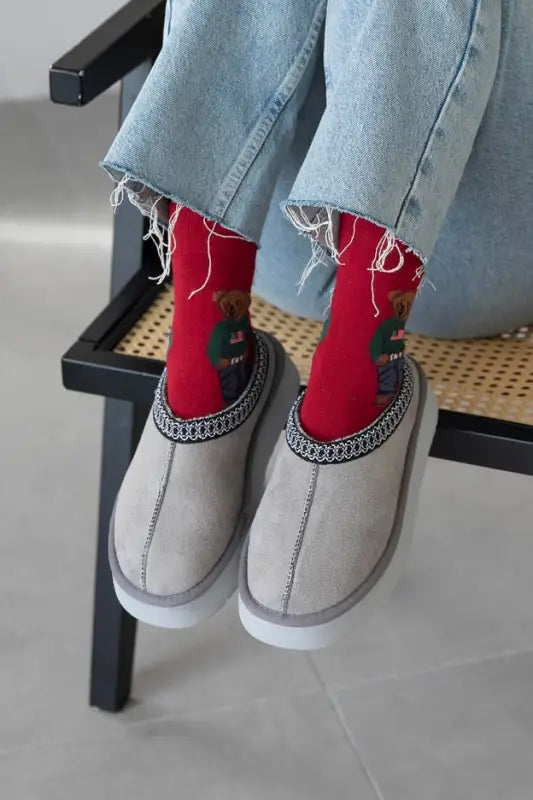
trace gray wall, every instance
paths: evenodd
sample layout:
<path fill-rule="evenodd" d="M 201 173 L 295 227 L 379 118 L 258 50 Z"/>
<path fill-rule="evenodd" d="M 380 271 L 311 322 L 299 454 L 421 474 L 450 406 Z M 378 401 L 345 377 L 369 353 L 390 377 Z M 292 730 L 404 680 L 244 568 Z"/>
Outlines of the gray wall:
<path fill-rule="evenodd" d="M 0 101 L 46 96 L 48 91 L 48 68 L 53 61 L 128 1 L 126 0 L 0 0 L 1 4 L 8 9 L 3 11 L 0 27 Z"/>

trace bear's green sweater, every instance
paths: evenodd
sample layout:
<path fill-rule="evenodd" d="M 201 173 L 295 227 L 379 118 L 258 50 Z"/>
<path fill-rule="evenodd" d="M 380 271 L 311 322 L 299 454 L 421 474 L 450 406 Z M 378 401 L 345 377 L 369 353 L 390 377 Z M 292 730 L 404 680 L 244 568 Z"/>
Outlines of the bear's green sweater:
<path fill-rule="evenodd" d="M 393 317 L 384 321 L 379 327 L 371 340 L 370 349 L 371 357 L 374 362 L 378 360 L 381 355 L 385 354 L 390 355 L 402 353 L 404 349 L 405 345 L 404 339 L 405 323 L 397 317 Z"/>
<path fill-rule="evenodd" d="M 237 320 L 224 319 L 215 326 L 208 343 L 207 350 L 209 359 L 215 368 L 222 359 L 231 359 L 237 357 L 244 356 L 247 350 L 249 337 L 251 329 L 248 317 L 244 316 Z"/>

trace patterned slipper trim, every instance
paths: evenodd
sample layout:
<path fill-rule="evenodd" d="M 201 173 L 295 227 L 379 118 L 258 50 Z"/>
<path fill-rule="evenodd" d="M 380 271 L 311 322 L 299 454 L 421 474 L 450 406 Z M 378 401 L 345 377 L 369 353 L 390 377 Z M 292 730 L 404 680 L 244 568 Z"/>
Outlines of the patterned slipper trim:
<path fill-rule="evenodd" d="M 374 423 L 355 435 L 325 443 L 313 439 L 306 434 L 301 427 L 299 419 L 299 410 L 304 396 L 303 392 L 294 403 L 290 413 L 286 429 L 286 439 L 291 450 L 302 459 L 315 464 L 335 464 L 344 463 L 364 456 L 376 449 L 387 440 L 396 429 L 405 415 L 413 394 L 414 380 L 414 367 L 406 357 L 404 363 L 402 386 L 397 397 L 378 418 Z"/>
<path fill-rule="evenodd" d="M 259 334 L 255 332 L 256 350 L 256 362 L 247 388 L 240 399 L 232 405 L 217 413 L 212 415 L 185 420 L 175 416 L 168 405 L 166 397 L 166 368 L 163 372 L 156 389 L 153 407 L 153 417 L 155 425 L 161 434 L 171 441 L 183 444 L 203 442 L 215 439 L 234 431 L 243 424 L 253 411 L 260 397 L 264 387 L 268 369 L 269 355 L 266 344 Z"/>

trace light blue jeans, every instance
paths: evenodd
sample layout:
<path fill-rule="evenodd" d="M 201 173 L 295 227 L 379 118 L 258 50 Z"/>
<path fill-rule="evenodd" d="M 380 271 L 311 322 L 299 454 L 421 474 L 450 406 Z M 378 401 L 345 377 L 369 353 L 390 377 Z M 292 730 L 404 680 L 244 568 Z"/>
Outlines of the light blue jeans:
<path fill-rule="evenodd" d="M 334 260 L 313 272 L 299 296 L 295 285 L 309 256 L 296 234 L 303 231 L 334 252 L 339 210 L 375 220 L 429 261 L 428 272 L 437 292 L 426 286 L 413 310 L 410 327 L 435 335 L 487 335 L 533 319 L 533 230 L 529 220 L 533 204 L 533 21 L 529 0 L 279 0 L 220 3 L 215 0 L 171 0 L 168 6 L 164 46 L 142 90 L 102 165 L 142 209 L 165 220 L 166 198 L 185 205 L 262 244 L 256 286 L 259 293 L 288 310 L 320 317 L 328 301 L 335 270 Z M 292 224 L 279 212 L 280 201 Z"/>

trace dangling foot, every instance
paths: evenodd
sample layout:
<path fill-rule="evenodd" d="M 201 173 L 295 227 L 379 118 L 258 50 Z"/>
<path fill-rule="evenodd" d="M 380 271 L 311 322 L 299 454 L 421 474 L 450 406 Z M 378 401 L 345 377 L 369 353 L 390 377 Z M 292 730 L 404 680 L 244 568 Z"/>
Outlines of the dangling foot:
<path fill-rule="evenodd" d="M 244 626 L 258 639 L 281 647 L 311 649 L 324 646 L 357 627 L 366 614 L 397 580 L 411 537 L 419 487 L 436 423 L 436 406 L 424 376 L 416 364 L 403 356 L 405 324 L 420 279 L 420 259 L 375 224 L 342 214 L 339 246 L 340 258 L 330 317 L 314 357 L 306 394 L 296 402 L 289 418 L 285 440 L 277 451 L 272 474 L 251 530 L 249 543 L 243 558 L 240 585 L 240 613 Z"/>
<path fill-rule="evenodd" d="M 279 343 L 271 336 L 258 332 L 255 336 L 256 360 L 248 385 L 237 401 L 227 408 L 214 414 L 185 419 L 177 417 L 168 406 L 166 373 L 161 377 L 153 406 L 137 449 L 119 492 L 110 530 L 109 555 L 115 588 L 119 601 L 130 614 L 140 620 L 160 627 L 179 628 L 192 626 L 215 613 L 236 589 L 240 549 L 262 494 L 267 463 L 299 387 L 298 373 Z"/>
<path fill-rule="evenodd" d="M 242 623 L 251 635 L 265 643 L 284 648 L 310 650 L 321 648 L 356 631 L 392 589 L 403 571 L 412 535 L 419 491 L 437 419 L 437 405 L 419 365 L 407 358 L 400 394 L 370 426 L 353 436 L 324 443 L 307 436 L 300 423 L 301 397 L 293 406 L 284 438 L 276 451 L 272 473 L 243 552 L 240 575 L 239 610 Z"/>

